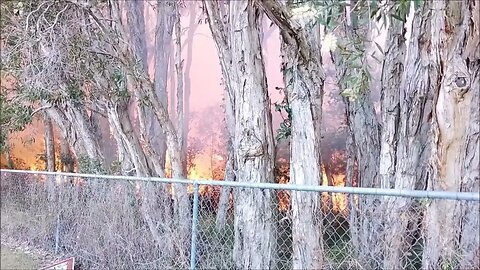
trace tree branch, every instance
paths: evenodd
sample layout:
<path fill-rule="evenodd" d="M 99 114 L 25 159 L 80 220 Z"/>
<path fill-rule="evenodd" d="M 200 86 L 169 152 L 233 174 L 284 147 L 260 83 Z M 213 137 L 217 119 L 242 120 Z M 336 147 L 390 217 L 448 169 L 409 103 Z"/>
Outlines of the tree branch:
<path fill-rule="evenodd" d="M 31 114 L 31 116 L 33 116 L 38 112 L 43 110 L 46 109 L 53 107 L 52 105 L 46 105 L 41 107 L 40 107 L 34 110 Z"/>
<path fill-rule="evenodd" d="M 270 20 L 276 24 L 280 31 L 280 32 L 286 43 L 294 46 L 298 47 L 299 52 L 301 57 L 305 62 L 308 61 L 310 55 L 307 47 L 308 43 L 305 36 L 301 35 L 300 26 L 296 22 L 292 21 L 291 16 L 286 8 L 274 0 L 255 0 L 258 6 L 267 16 Z"/>

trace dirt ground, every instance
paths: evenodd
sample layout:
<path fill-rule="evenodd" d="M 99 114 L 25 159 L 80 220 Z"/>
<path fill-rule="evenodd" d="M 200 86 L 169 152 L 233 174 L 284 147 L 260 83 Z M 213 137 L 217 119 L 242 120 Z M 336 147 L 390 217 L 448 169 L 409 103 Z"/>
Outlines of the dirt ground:
<path fill-rule="evenodd" d="M 38 265 L 34 258 L 30 255 L 22 251 L 13 250 L 1 244 L 1 255 L 0 270 L 27 269 L 37 269 Z"/>

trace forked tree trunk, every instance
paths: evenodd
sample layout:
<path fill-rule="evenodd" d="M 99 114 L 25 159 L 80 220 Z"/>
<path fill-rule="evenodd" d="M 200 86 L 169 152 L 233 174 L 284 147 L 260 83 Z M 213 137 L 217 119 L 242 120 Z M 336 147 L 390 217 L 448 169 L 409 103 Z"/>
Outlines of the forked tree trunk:
<path fill-rule="evenodd" d="M 46 110 L 52 120 L 54 121 L 59 128 L 62 136 L 68 143 L 70 148 L 69 153 L 73 156 L 72 160 L 76 160 L 81 156 L 86 157 L 103 165 L 103 155 L 100 149 L 100 135 L 98 132 L 94 119 L 90 119 L 87 114 L 84 107 L 80 106 L 76 106 L 71 103 L 66 103 L 63 108 L 57 107 L 53 107 Z M 69 160 L 68 159 L 69 163 L 74 161 Z"/>
<path fill-rule="evenodd" d="M 292 112 L 290 162 L 290 183 L 301 185 L 322 185 L 322 179 L 320 143 L 320 132 L 324 78 L 324 72 L 322 67 L 320 47 L 318 43 L 320 32 L 319 26 L 315 21 L 308 18 L 293 19 L 288 13 L 286 7 L 274 1 L 262 1 L 261 5 L 269 18 L 279 27 L 282 40 L 281 48 L 283 61 L 282 68 L 288 101 Z M 293 251 L 293 269 L 319 269 L 323 267 L 324 258 L 322 224 L 321 197 L 319 193 L 291 192 Z"/>
<path fill-rule="evenodd" d="M 480 130 L 479 126 L 480 116 L 478 105 L 480 101 L 480 35 L 478 30 L 480 26 L 480 4 L 476 1 L 432 1 L 430 21 L 431 39 L 430 56 L 431 63 L 430 80 L 439 83 L 433 89 L 435 93 L 433 118 L 432 159 L 433 175 L 429 180 L 429 189 L 438 190 L 479 192 L 480 166 Z M 478 204 L 465 202 L 441 200 L 434 200 L 428 204 L 425 215 L 425 244 L 423 262 L 423 269 L 480 269 L 480 237 L 478 233 L 480 218 L 478 214 Z"/>

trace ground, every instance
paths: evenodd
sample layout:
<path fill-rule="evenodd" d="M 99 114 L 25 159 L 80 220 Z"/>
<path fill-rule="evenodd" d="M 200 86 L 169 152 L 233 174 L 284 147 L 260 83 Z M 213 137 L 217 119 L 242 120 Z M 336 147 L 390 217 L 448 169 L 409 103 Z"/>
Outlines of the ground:
<path fill-rule="evenodd" d="M 13 250 L 3 245 L 1 247 L 1 257 L 0 268 L 1 270 L 22 269 L 37 269 L 37 264 L 33 257 L 25 252 L 21 251 Z"/>

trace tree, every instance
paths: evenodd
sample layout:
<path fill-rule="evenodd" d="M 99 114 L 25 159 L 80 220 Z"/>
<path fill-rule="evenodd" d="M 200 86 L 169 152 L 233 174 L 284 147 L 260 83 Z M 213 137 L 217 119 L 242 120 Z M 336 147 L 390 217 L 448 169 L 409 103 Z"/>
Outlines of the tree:
<path fill-rule="evenodd" d="M 480 118 L 478 107 L 480 100 L 480 34 L 478 30 L 480 26 L 480 4 L 476 1 L 449 2 L 429 1 L 424 5 L 431 7 L 427 27 L 432 35 L 420 40 L 430 45 L 428 79 L 435 84 L 428 89 L 433 98 L 431 118 L 432 134 L 428 139 L 432 149 L 431 159 L 432 173 L 428 178 L 427 187 L 434 190 L 480 192 L 480 130 L 479 126 Z M 461 202 L 435 200 L 427 204 L 425 216 L 425 228 L 426 232 L 423 265 L 425 269 L 445 268 L 446 267 L 464 269 L 469 267 L 480 268 L 479 254 L 480 238 L 478 231 L 480 220 L 478 213 L 478 205 Z"/>
<path fill-rule="evenodd" d="M 9 24 L 15 35 L 9 36 L 10 39 L 17 38 L 22 46 L 21 50 L 10 50 L 8 56 L 9 63 L 16 68 L 15 77 L 19 79 L 26 90 L 27 96 L 45 105 L 45 109 L 59 127 L 63 137 L 67 139 L 73 149 L 101 162 L 102 156 L 95 120 L 97 116 L 93 112 L 98 112 L 108 118 L 111 130 L 116 140 L 119 156 L 125 163 L 123 173 L 135 172 L 139 176 L 164 175 L 164 165 L 160 161 L 159 154 L 149 141 L 146 123 L 146 109 L 151 109 L 156 121 L 166 133 L 167 143 L 172 159 L 173 177 L 181 178 L 185 176 L 182 166 L 177 133 L 166 111 L 166 105 L 161 102 L 147 73 L 145 62 L 145 37 L 135 35 L 133 28 L 141 32 L 143 13 L 140 5 L 115 1 L 103 2 L 87 2 L 69 1 L 60 3 L 47 1 L 37 3 L 29 2 L 25 7 L 23 24 L 14 24 L 15 17 L 11 17 L 13 23 Z M 174 194 L 174 212 L 172 217 L 167 203 L 159 204 L 164 207 L 160 214 L 154 211 L 158 201 L 171 202 L 167 190 L 147 185 L 143 189 L 142 214 L 157 244 L 165 247 L 166 256 L 187 262 L 186 254 L 188 242 L 189 218 L 189 205 L 185 187 L 177 187 Z M 171 230 L 169 237 L 177 240 L 174 246 L 164 242 L 158 228 L 156 219 L 162 219 L 167 228 L 176 227 L 176 231 Z M 138 135 L 129 114 L 129 106 L 135 98 L 136 111 L 139 118 Z M 24 29 L 32 30 L 40 41 L 36 44 Z M 27 65 L 18 67 L 14 59 L 28 59 L 20 63 Z M 125 4 L 133 5 L 123 17 Z M 35 26 L 39 26 L 42 30 L 35 31 Z M 130 21 L 129 28 L 126 27 L 126 21 Z M 176 2 L 171 2 L 173 7 L 177 7 Z"/>
<path fill-rule="evenodd" d="M 358 42 L 336 59 L 341 84 L 346 100 L 355 159 L 358 163 L 358 182 L 360 186 L 405 189 L 424 189 L 478 192 L 479 186 L 470 179 L 478 178 L 478 162 L 469 162 L 478 159 L 478 133 L 472 133 L 478 126 L 465 123 L 478 122 L 478 112 L 473 112 L 471 104 L 478 101 L 478 95 L 469 91 L 478 84 L 474 76 L 478 70 L 478 54 L 475 50 L 479 43 L 478 35 L 473 30 L 477 21 L 472 24 L 470 18 L 479 7 L 472 2 L 450 4 L 434 1 L 410 3 L 406 1 L 392 2 L 373 7 L 375 12 L 367 12 L 372 6 L 367 7 L 363 1 L 358 1 L 348 10 L 347 24 L 343 29 L 346 38 Z M 420 223 L 425 223 L 425 248 L 423 252 L 423 266 L 427 269 L 446 267 L 463 267 L 474 265 L 475 249 L 479 241 L 477 237 L 462 237 L 472 233 L 474 221 L 478 223 L 478 217 L 473 217 L 473 207 L 466 204 L 443 201 L 424 202 L 403 198 L 390 198 L 377 205 L 374 199 L 359 200 L 359 212 L 351 224 L 352 242 L 357 246 L 361 263 L 371 268 L 404 268 L 411 260 L 414 244 L 419 241 Z M 382 72 L 381 107 L 381 117 L 379 122 L 370 100 L 371 83 L 368 69 L 361 68 L 355 73 L 355 67 L 367 66 L 347 58 L 357 52 L 367 50 L 369 34 L 364 27 L 370 23 L 370 14 L 381 20 L 389 20 L 388 36 Z M 404 34 L 405 22 L 411 4 L 415 7 L 410 40 L 407 46 Z M 377 247 L 380 241 L 385 241 L 384 247 Z M 440 233 L 441 223 L 447 230 Z M 447 14 L 458 14 L 448 20 Z M 460 220 L 469 220 L 462 226 Z M 427 211 L 424 218 L 421 211 Z M 454 258 L 455 251 L 460 257 Z M 354 79 L 347 75 L 354 74 Z"/>
<path fill-rule="evenodd" d="M 291 2 L 286 7 L 275 1 L 258 1 L 269 18 L 279 27 L 282 40 L 281 48 L 283 61 L 282 68 L 289 107 L 291 111 L 290 183 L 305 185 L 321 185 L 322 173 L 321 169 L 320 136 L 321 110 L 323 93 L 324 73 L 322 66 L 319 42 L 320 27 L 314 19 L 300 16 L 294 16 L 293 10 L 294 6 Z M 314 193 L 292 192 L 291 196 L 292 208 L 293 262 L 293 268 L 309 269 L 314 268 L 321 268 L 323 264 L 323 238 L 321 220 L 320 194 Z"/>
<path fill-rule="evenodd" d="M 213 35 L 216 43 L 225 83 L 227 84 L 227 123 L 229 132 L 233 131 L 233 146 L 236 165 L 236 180 L 240 182 L 274 182 L 274 146 L 268 93 L 263 60 L 260 37 L 261 17 L 258 9 L 253 1 L 234 1 L 229 4 L 229 12 L 227 18 L 223 5 L 217 1 L 204 1 Z M 265 269 L 273 266 L 275 256 L 274 214 L 273 195 L 267 191 L 245 189 L 234 191 L 235 231 L 234 260 L 237 268 L 246 268 Z M 234 123 L 228 115 L 234 111 Z"/>
<path fill-rule="evenodd" d="M 231 44 L 228 33 L 231 26 L 227 6 L 218 1 L 203 1 L 205 11 L 207 15 L 210 29 L 217 48 L 221 68 L 223 77 L 222 81 L 224 85 L 225 117 L 228 134 L 228 155 L 225 170 L 224 181 L 236 181 L 236 161 L 234 148 L 235 136 L 235 125 L 236 121 L 235 117 L 236 113 L 235 102 L 235 93 L 232 84 L 237 80 L 230 71 L 234 68 L 231 52 Z M 222 188 L 219 200 L 219 208 L 217 212 L 216 223 L 216 228 L 222 230 L 225 226 L 227 213 L 229 202 L 229 196 L 231 192 L 231 188 Z"/>

